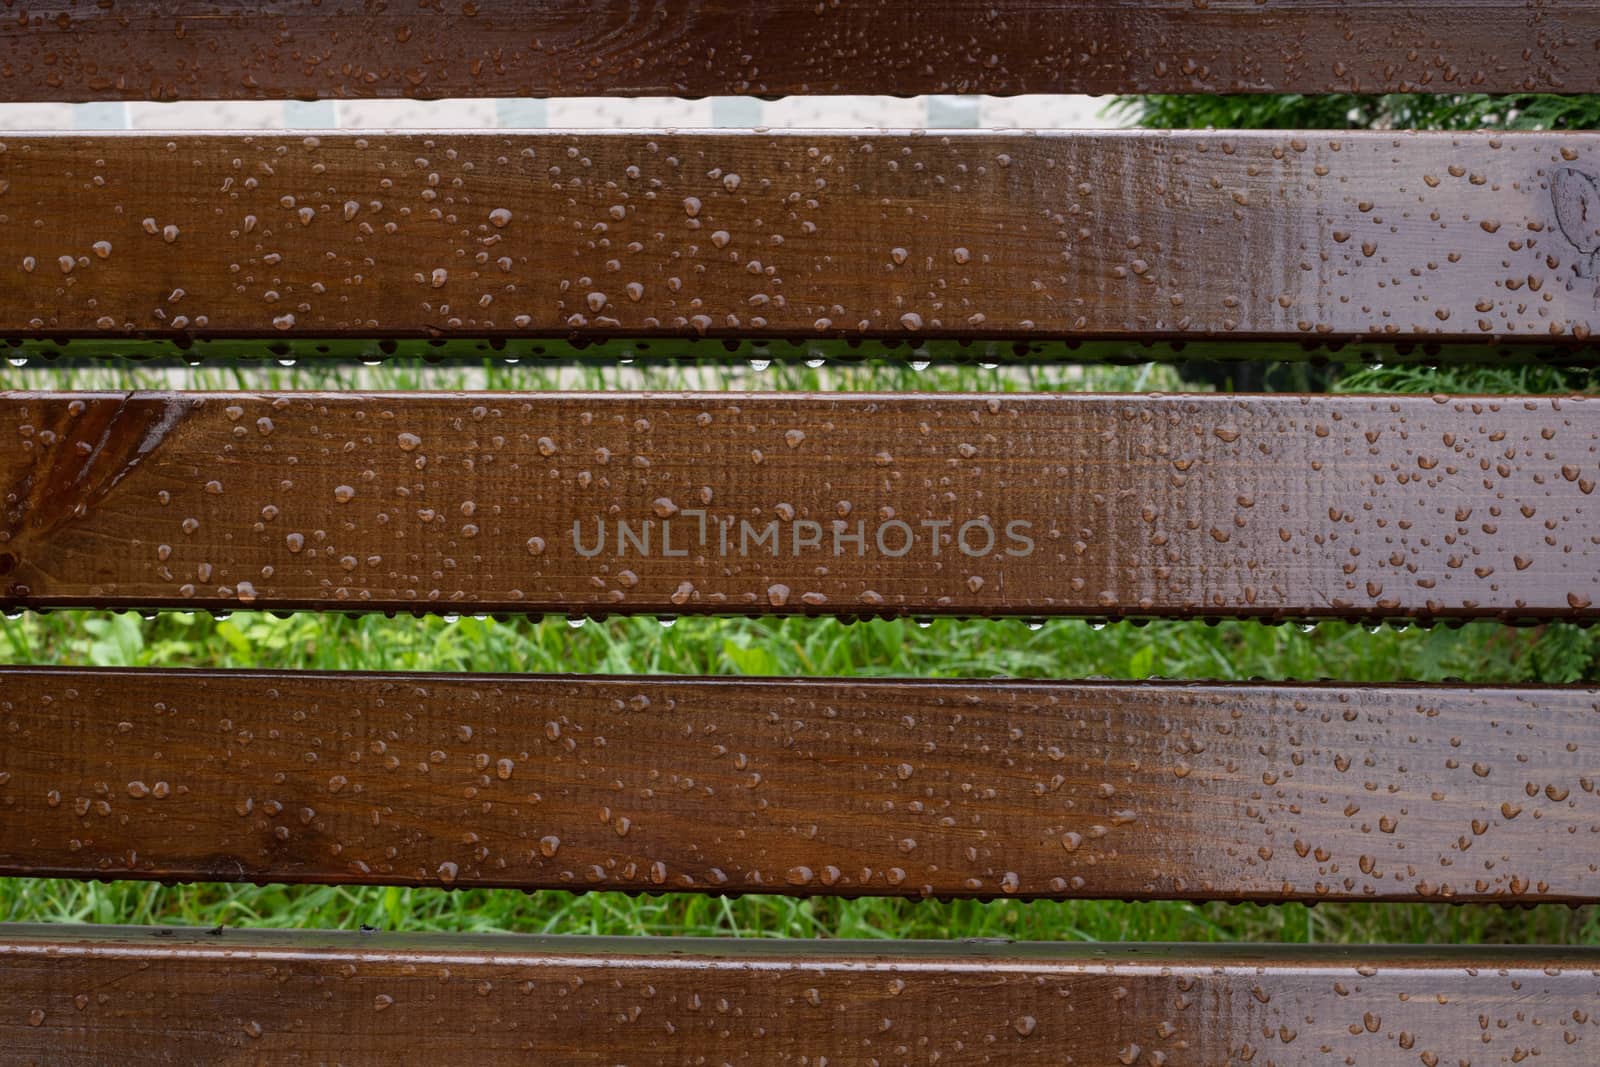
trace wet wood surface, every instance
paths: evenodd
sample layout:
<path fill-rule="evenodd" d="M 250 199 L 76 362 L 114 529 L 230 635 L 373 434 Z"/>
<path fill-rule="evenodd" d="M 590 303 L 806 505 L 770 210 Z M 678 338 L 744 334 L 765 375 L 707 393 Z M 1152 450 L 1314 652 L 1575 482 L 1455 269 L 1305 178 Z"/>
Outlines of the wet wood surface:
<path fill-rule="evenodd" d="M 1596 795 L 1600 694 L 1595 688 L 538 676 L 24 668 L 0 668 L 0 717 L 9 727 L 0 759 L 0 874 L 32 876 L 799 894 L 1293 900 L 1465 900 L 1593 902 L 1600 899 L 1600 796 Z"/>
<path fill-rule="evenodd" d="M 0 135 L 6 192 L 0 200 L 0 325 L 10 338 L 421 338 L 476 337 L 970 340 L 1273 341 L 1586 342 L 1594 329 L 1600 280 L 1600 134 L 1142 133 L 569 133 Z"/>
<path fill-rule="evenodd" d="M 0 926 L 0 978 L 7 991 L 0 1042 L 19 1061 L 70 1064 L 125 1060 L 315 1062 L 337 1053 L 343 1062 L 416 1061 L 593 1064 L 783 1064 L 848 1063 L 1218 1065 L 1539 1063 L 1548 1067 L 1588 1067 L 1600 1042 L 1600 951 L 1580 948 L 1426 948 L 918 943 L 413 935 L 57 926 Z"/>
<path fill-rule="evenodd" d="M 277 0 L 220 4 L 203 0 L 104 0 L 93 3 L 36 3 L 0 21 L 0 99 L 7 100 L 654 95 L 851 93 L 1440 92 L 1595 92 L 1600 78 L 1592 43 L 1600 33 L 1600 12 L 1586 0 L 1352 0 L 1335 4 L 1308 0 L 955 0 L 919 6 L 896 0 L 765 0 L 671 0 L 646 4 L 617 0 L 475 0 L 468 4 L 359 3 L 354 0 Z"/>
<path fill-rule="evenodd" d="M 3 393 L 0 407 L 0 607 L 76 606 L 622 614 L 759 613 L 1411 618 L 1594 619 L 1600 594 L 1600 406 L 1588 399 L 1447 397 L 758 394 Z"/>

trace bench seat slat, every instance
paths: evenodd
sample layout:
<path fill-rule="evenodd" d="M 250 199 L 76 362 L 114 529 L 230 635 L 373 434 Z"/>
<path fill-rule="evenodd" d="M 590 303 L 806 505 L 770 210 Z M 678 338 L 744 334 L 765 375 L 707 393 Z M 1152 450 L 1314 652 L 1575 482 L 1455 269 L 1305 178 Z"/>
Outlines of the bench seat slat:
<path fill-rule="evenodd" d="M 1600 899 L 1600 812 L 1592 755 L 1600 745 L 1600 692 L 1591 688 L 749 679 L 0 668 L 0 712 L 10 727 L 0 759 L 0 873 L 43 876 L 811 894 L 1302 900 L 1425 899 L 1592 902 Z"/>
<path fill-rule="evenodd" d="M 0 1035 L 12 1056 L 69 1064 L 119 1059 L 206 1062 L 240 1055 L 283 1063 L 320 1062 L 335 1049 L 359 1050 L 362 1060 L 592 1064 L 937 1062 L 943 1064 L 1430 1064 L 1538 1062 L 1546 1067 L 1588 1067 L 1600 1042 L 1600 950 L 1575 948 L 1429 948 L 814 942 L 700 939 L 413 935 L 57 926 L 0 926 L 0 978 L 8 994 Z"/>
<path fill-rule="evenodd" d="M 240 336 L 278 339 L 475 337 L 982 340 L 1381 342 L 1487 343 L 1497 339 L 1572 346 L 1588 340 L 1596 322 L 1593 203 L 1600 201 L 1600 134 L 1189 133 L 799 133 L 449 133 L 4 135 L 7 224 L 0 224 L 0 333 L 26 339 Z"/>
<path fill-rule="evenodd" d="M 731 4 L 704 0 L 666 0 L 643 7 L 628 0 L 481 0 L 469 5 L 370 4 L 343 0 L 277 0 L 218 4 L 201 0 L 123 0 L 10 19 L 0 26 L 0 100 L 223 99 L 848 93 L 1389 92 L 1595 92 L 1600 81 L 1590 44 L 1600 33 L 1600 16 L 1586 0 L 1415 0 L 1409 3 L 1230 0 L 947 0 L 917 7 L 856 0 L 819 5 L 810 0 Z"/>
<path fill-rule="evenodd" d="M 857 615 L 973 614 L 1281 618 L 1595 618 L 1600 612 L 1600 404 L 1580 398 L 785 394 L 340 394 L 0 393 L 0 606 L 15 609 L 77 606 L 623 614 L 794 613 Z"/>

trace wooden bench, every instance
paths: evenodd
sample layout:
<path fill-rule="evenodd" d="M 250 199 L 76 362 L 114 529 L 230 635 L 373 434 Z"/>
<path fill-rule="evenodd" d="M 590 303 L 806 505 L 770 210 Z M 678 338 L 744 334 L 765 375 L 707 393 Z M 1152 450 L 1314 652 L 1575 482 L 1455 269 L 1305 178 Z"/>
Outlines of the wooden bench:
<path fill-rule="evenodd" d="M 1594 621 L 1600 608 L 1600 403 L 1582 397 L 915 394 L 31 392 L 0 392 L 0 608 L 643 614 Z M 1351 133 L 379 132 L 0 134 L 0 331 L 20 357 L 255 345 L 379 354 L 424 344 L 704 354 L 725 345 L 836 353 L 864 340 L 985 355 L 1195 353 L 1594 361 L 1600 227 L 1600 135 Z M 1595 903 L 1600 897 L 1600 692 L 1591 687 L 391 674 L 0 667 L 0 874 L 47 877 L 955 897 Z M 1585 948 L 778 942 L 0 925 L 0 1058 L 15 1062 L 419 1061 L 592 1063 L 1593 1064 L 1600 1055 L 1600 950 Z M 386 4 L 145 0 L 11 11 L 0 25 L 0 101 L 610 94 L 1600 91 L 1600 8 L 1584 0 L 1033 2 L 950 0 L 918 12 L 850 0 Z"/>

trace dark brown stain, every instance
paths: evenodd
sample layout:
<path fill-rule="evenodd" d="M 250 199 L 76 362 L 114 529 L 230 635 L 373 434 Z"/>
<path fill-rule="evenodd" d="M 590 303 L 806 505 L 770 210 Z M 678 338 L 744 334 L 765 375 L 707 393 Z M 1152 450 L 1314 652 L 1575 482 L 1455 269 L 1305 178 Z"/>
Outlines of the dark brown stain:
<path fill-rule="evenodd" d="M 966 897 L 1589 902 L 1600 900 L 1600 796 L 1596 792 L 1600 694 L 1594 688 L 824 679 L 741 679 L 0 668 L 0 712 L 10 726 L 0 760 L 0 873 L 11 875 L 615 890 Z"/>
<path fill-rule="evenodd" d="M 1574 279 L 1596 280 L 1596 297 L 1600 298 L 1600 251 L 1600 186 L 1593 175 L 1571 168 L 1563 168 L 1554 174 L 1551 184 L 1552 201 L 1559 230 L 1580 255 L 1573 260 Z"/>
<path fill-rule="evenodd" d="M 59 471 L 47 514 L 75 516 L 4 550 L 15 555 L 7 608 L 79 606 L 604 614 L 1067 615 L 1121 617 L 1593 619 L 1599 609 L 1600 406 L 1588 399 L 1492 397 L 671 394 L 13 394 L 0 394 L 0 434 L 14 487 L 35 471 Z M 131 467 L 154 419 L 182 410 L 181 429 Z M 74 449 L 123 426 L 88 474 Z M 48 443 L 27 427 L 58 427 Z"/>
<path fill-rule="evenodd" d="M 15 1059 L 71 1065 L 120 1061 L 319 1061 L 333 1050 L 357 1061 L 586 1064 L 937 1064 L 958 1066 L 1068 1063 L 1134 1067 L 1359 1064 L 1481 1065 L 1529 1061 L 1549 1067 L 1589 1067 L 1600 1039 L 1600 951 L 1593 948 L 1206 946 L 792 941 L 120 928 L 8 925 L 0 942 L 0 979 L 8 993 L 0 1040 Z"/>
<path fill-rule="evenodd" d="M 464 5 L 297 0 L 221 5 L 203 0 L 106 0 L 96 4 L 57 4 L 15 13 L 0 24 L 0 100 L 206 99 L 644 95 L 676 96 L 847 93 L 919 93 L 1444 92 L 1600 92 L 1592 43 L 1600 34 L 1600 12 L 1584 0 L 1420 0 L 1410 3 L 1226 0 L 1138 3 L 1127 0 L 950 0 L 914 6 L 899 0 L 766 0 L 758 5 L 714 0 L 540 0 L 474 0 Z"/>
<path fill-rule="evenodd" d="M 80 397 L 47 407 L 23 405 L 16 410 L 8 450 L 14 461 L 0 466 L 0 578 L 16 573 L 20 556 L 33 556 L 32 545 L 46 544 L 71 523 L 89 518 L 95 508 L 156 451 L 198 402 L 175 395 L 157 396 L 126 394 L 117 399 L 101 397 L 94 403 Z M 8 595 L 26 596 L 13 586 Z"/>
<path fill-rule="evenodd" d="M 1233 132 L 861 133 L 519 133 L 1 135 L 12 225 L 0 227 L 0 261 L 13 265 L 0 292 L 0 319 L 13 336 L 36 339 L 243 338 L 278 340 L 517 339 L 939 342 L 1236 342 L 1579 346 L 1591 338 L 1598 309 L 1592 292 L 1564 284 L 1589 269 L 1594 241 L 1585 174 L 1600 168 L 1600 133 L 1464 134 Z"/>
<path fill-rule="evenodd" d="M 131 393 L 120 403 L 89 403 L 83 400 L 54 406 L 52 424 L 35 426 L 31 423 L 17 426 L 19 437 L 36 440 L 42 447 L 25 449 L 26 454 L 43 461 L 28 469 L 10 488 L 5 497 L 7 528 L 14 538 L 49 536 L 73 518 L 82 518 L 157 449 L 191 406 L 176 395 L 137 398 Z"/>

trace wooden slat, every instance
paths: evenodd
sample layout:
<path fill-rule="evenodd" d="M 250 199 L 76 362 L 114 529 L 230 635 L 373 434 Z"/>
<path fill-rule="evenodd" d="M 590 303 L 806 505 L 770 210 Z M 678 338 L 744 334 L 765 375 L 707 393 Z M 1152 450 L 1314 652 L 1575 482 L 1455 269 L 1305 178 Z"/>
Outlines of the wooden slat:
<path fill-rule="evenodd" d="M 475 0 L 471 4 L 359 3 L 354 0 L 233 0 L 105 0 L 95 3 L 33 5 L 0 21 L 0 100 L 50 100 L 325 97 L 792 94 L 797 93 L 1435 92 L 1598 91 L 1600 79 L 1592 44 L 1600 32 L 1600 14 L 1588 0 L 1343 0 L 948 0 L 922 5 L 876 0 L 728 2 L 724 0 L 664 0 L 647 4 L 618 0 Z"/>
<path fill-rule="evenodd" d="M 0 756 L 0 873 L 46 876 L 821 894 L 1297 900 L 1420 899 L 1593 902 L 1600 899 L 1600 808 L 1594 758 L 1600 746 L 1600 690 L 1573 688 L 657 678 L 0 668 L 0 708 L 9 731 Z"/>
<path fill-rule="evenodd" d="M 1227 339 L 1157 342 L 1122 339 L 889 339 L 862 341 L 845 338 L 584 338 L 456 337 L 396 339 L 257 338 L 129 339 L 0 336 L 0 358 L 21 369 L 107 370 L 113 361 L 138 362 L 140 371 L 243 368 L 247 377 L 256 370 L 276 371 L 272 364 L 315 364 L 319 370 L 349 369 L 389 361 L 425 362 L 431 367 L 503 367 L 538 361 L 547 369 L 582 366 L 614 370 L 619 362 L 638 367 L 780 367 L 806 362 L 835 369 L 871 364 L 979 365 L 1137 363 L 1296 363 L 1365 365 L 1590 367 L 1600 362 L 1600 345 L 1553 338 L 1534 345 L 1518 338 L 1496 343 L 1369 338 L 1357 343 L 1306 341 L 1244 343 Z M 7 384 L 18 389 L 29 385 L 27 373 L 14 373 Z"/>
<path fill-rule="evenodd" d="M 75 606 L 586 613 L 763 613 L 1592 619 L 1600 614 L 1600 405 L 1588 399 L 1423 397 L 752 394 L 9 394 L 0 402 L 0 607 Z"/>
<path fill-rule="evenodd" d="M 0 213 L 0 330 L 12 336 L 129 338 L 249 335 L 282 339 L 475 336 L 979 339 L 1388 341 L 1580 343 L 1592 334 L 1597 306 L 1589 255 L 1600 245 L 1600 134 L 1148 133 L 658 134 L 5 135 Z"/>
<path fill-rule="evenodd" d="M 1600 1044 L 1600 950 L 1577 948 L 1406 948 L 742 941 L 701 939 L 411 935 L 39 925 L 0 927 L 0 977 L 8 993 L 0 1031 L 8 1055 L 24 1063 L 207 1062 L 238 1058 L 285 1063 L 340 1061 L 607 1064 L 1105 1064 L 1109 1065 L 1540 1064 L 1544 1067 L 1590 1067 Z"/>

